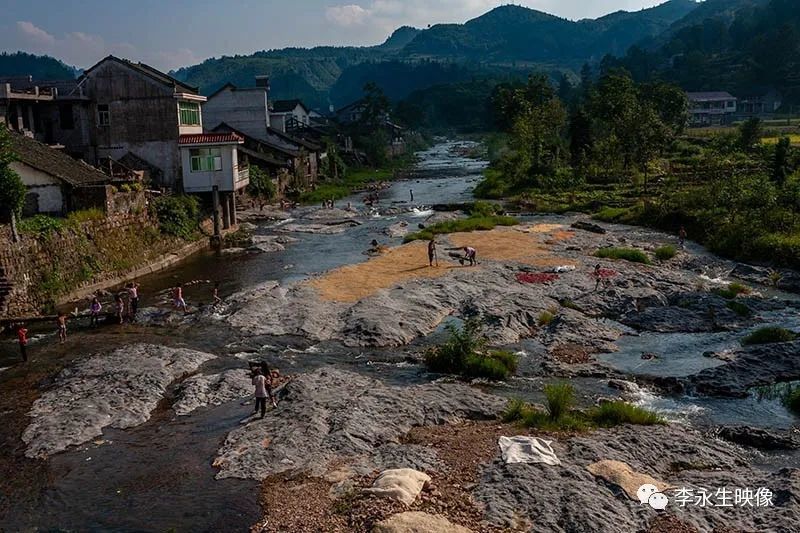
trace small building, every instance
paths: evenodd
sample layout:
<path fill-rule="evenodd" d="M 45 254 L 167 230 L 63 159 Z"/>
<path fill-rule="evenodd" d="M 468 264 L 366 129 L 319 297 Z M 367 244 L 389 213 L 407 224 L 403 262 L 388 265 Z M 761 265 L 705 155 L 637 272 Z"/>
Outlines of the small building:
<path fill-rule="evenodd" d="M 220 124 L 225 123 L 239 131 L 253 137 L 260 138 L 265 137 L 270 126 L 270 118 L 268 106 L 268 94 L 269 86 L 268 77 L 259 75 L 256 79 L 256 86 L 251 88 L 239 88 L 231 83 L 227 83 L 211 94 L 203 105 L 204 121 L 207 127 L 214 128 Z"/>
<path fill-rule="evenodd" d="M 271 103 L 269 114 L 271 127 L 282 132 L 287 132 L 289 123 L 295 123 L 307 126 L 310 124 L 310 111 L 299 98 L 289 100 L 276 100 Z"/>
<path fill-rule="evenodd" d="M 719 91 L 714 92 L 690 92 L 686 94 L 689 101 L 689 124 L 696 127 L 705 126 L 725 125 L 731 123 L 737 112 L 737 98 L 727 92 Z"/>
<path fill-rule="evenodd" d="M 749 117 L 768 117 L 778 111 L 782 104 L 782 98 L 778 91 L 771 89 L 763 92 L 746 95 L 738 99 L 737 106 L 738 113 L 742 118 Z"/>
<path fill-rule="evenodd" d="M 11 133 L 11 144 L 17 159 L 9 165 L 21 178 L 27 189 L 23 211 L 23 216 L 32 216 L 38 214 L 63 215 L 75 209 L 92 207 L 105 208 L 105 199 L 89 202 L 81 196 L 97 197 L 96 192 L 87 190 L 96 187 L 103 187 L 111 183 L 112 178 L 94 167 L 82 161 L 74 159 L 61 151 L 39 142 L 25 135 Z"/>

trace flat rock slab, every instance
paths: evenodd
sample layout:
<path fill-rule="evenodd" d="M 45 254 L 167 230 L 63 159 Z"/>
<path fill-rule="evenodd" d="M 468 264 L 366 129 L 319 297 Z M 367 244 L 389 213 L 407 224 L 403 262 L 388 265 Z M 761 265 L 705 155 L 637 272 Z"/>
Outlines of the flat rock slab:
<path fill-rule="evenodd" d="M 345 232 L 348 228 L 357 225 L 355 224 L 344 224 L 327 225 L 329 224 L 287 224 L 280 227 L 277 231 L 286 232 L 307 233 L 329 235 L 337 234 Z"/>
<path fill-rule="evenodd" d="M 375 524 L 373 529 L 373 533 L 471 533 L 471 529 L 452 523 L 444 517 L 440 515 L 433 515 L 428 513 L 416 511 L 409 511 L 397 514 Z"/>
<path fill-rule="evenodd" d="M 286 385 L 282 399 L 277 409 L 271 410 L 263 420 L 256 420 L 229 433 L 214 463 L 219 469 L 218 478 L 234 477 L 261 480 L 272 474 L 290 471 L 303 472 L 318 476 L 324 475 L 331 461 L 344 458 L 360 464 L 365 473 L 375 469 L 374 457 L 391 457 L 394 464 L 380 464 L 381 468 L 414 468 L 420 452 L 409 449 L 411 457 L 407 462 L 397 439 L 415 426 L 450 423 L 465 419 L 491 419 L 505 407 L 505 400 L 481 392 L 466 385 L 435 383 L 411 386 L 391 386 L 359 374 L 333 369 L 321 369 L 312 373 L 302 375 Z M 392 453 L 385 454 L 380 451 L 388 445 Z"/>
<path fill-rule="evenodd" d="M 217 406 L 227 402 L 251 396 L 254 391 L 249 371 L 245 369 L 235 369 L 216 374 L 192 376 L 184 381 L 180 387 L 178 401 L 172 406 L 177 415 L 187 415 L 199 408 L 207 406 Z"/>
<path fill-rule="evenodd" d="M 195 371 L 201 364 L 217 356 L 188 349 L 179 349 L 146 344 L 138 344 L 116 350 L 109 355 L 95 356 L 77 363 L 63 370 L 56 379 L 55 385 L 34 402 L 29 414 L 32 419 L 21 438 L 27 444 L 26 457 L 45 457 L 91 440 L 101 435 L 104 427 L 124 429 L 139 425 L 148 420 L 170 384 L 187 373 Z"/>

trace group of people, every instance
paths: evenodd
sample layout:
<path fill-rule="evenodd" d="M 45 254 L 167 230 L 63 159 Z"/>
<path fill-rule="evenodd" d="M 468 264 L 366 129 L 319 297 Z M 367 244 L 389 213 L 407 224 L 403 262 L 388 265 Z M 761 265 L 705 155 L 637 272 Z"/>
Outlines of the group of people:
<path fill-rule="evenodd" d="M 114 314 L 115 320 L 122 325 L 127 317 L 131 322 L 135 321 L 139 306 L 139 284 L 135 282 L 130 282 L 125 285 L 124 290 L 117 292 L 114 296 Z M 99 324 L 103 307 L 98 296 L 94 296 L 91 301 L 89 309 L 90 315 L 90 326 L 95 326 Z"/>
<path fill-rule="evenodd" d="M 249 363 L 251 374 L 252 384 L 254 388 L 255 403 L 254 408 L 254 413 L 260 412 L 260 417 L 263 419 L 266 413 L 267 399 L 269 399 L 273 408 L 277 407 L 277 402 L 273 392 L 274 386 L 274 377 L 266 362 L 262 361 L 258 363 L 253 362 Z"/>
<path fill-rule="evenodd" d="M 451 252 L 449 255 L 455 259 L 457 259 L 461 265 L 467 263 L 471 266 L 475 266 L 477 263 L 477 253 L 475 248 L 470 246 L 466 246 L 459 248 L 448 248 Z M 438 259 L 435 239 L 432 238 L 428 243 L 427 249 L 429 262 L 429 266 L 438 266 Z"/>

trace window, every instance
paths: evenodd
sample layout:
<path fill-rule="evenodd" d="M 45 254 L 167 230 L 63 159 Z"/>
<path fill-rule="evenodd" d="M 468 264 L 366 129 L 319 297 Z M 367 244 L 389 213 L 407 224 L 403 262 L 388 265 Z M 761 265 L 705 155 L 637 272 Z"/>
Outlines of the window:
<path fill-rule="evenodd" d="M 108 104 L 98 104 L 97 109 L 98 114 L 97 119 L 98 126 L 105 127 L 110 126 L 110 110 Z"/>
<path fill-rule="evenodd" d="M 179 102 L 179 117 L 180 125 L 200 125 L 200 107 L 198 103 L 186 102 Z"/>
<path fill-rule="evenodd" d="M 61 129 L 66 130 L 70 130 L 74 129 L 74 118 L 72 108 L 72 106 L 68 104 L 63 104 L 59 106 L 59 121 Z"/>
<path fill-rule="evenodd" d="M 202 148 L 198 149 L 190 149 L 191 168 L 191 172 L 222 171 L 222 164 L 221 149 L 217 148 Z"/>

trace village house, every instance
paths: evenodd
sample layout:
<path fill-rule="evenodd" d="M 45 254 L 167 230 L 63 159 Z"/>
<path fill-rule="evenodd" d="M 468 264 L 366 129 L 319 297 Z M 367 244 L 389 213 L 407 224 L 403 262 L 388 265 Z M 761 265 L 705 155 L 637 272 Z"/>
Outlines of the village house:
<path fill-rule="evenodd" d="M 11 142 L 16 158 L 9 166 L 19 175 L 27 190 L 23 210 L 23 216 L 32 216 L 37 214 L 64 215 L 73 210 L 93 207 L 107 209 L 107 198 L 112 192 L 112 177 L 84 162 L 73 158 L 59 150 L 52 148 L 25 135 L 11 132 Z"/>
<path fill-rule="evenodd" d="M 285 188 L 303 189 L 316 183 L 320 163 L 326 156 L 320 144 L 312 140 L 288 134 L 281 129 L 272 127 L 272 118 L 269 99 L 269 81 L 267 76 L 257 76 L 255 88 L 239 88 L 229 82 L 210 95 L 203 106 L 204 122 L 207 131 L 216 132 L 232 132 L 244 137 L 244 149 L 251 158 L 251 163 L 267 171 L 276 181 L 282 191 L 281 183 L 286 183 Z M 283 179 L 278 181 L 279 173 Z M 290 177 L 286 177 L 287 170 Z"/>
<path fill-rule="evenodd" d="M 737 98 L 726 92 L 719 91 L 715 92 L 690 92 L 686 94 L 689 102 L 689 126 L 711 126 L 728 124 L 732 122 L 737 112 Z"/>
<path fill-rule="evenodd" d="M 406 152 L 405 132 L 403 128 L 391 121 L 390 115 L 387 112 L 381 119 L 380 123 L 387 137 L 386 153 L 388 157 L 393 157 L 401 155 Z M 360 121 L 364 112 L 365 106 L 364 100 L 361 99 L 335 111 L 334 116 L 336 122 L 345 127 L 354 126 Z M 345 152 L 350 152 L 354 150 L 352 139 L 348 138 L 344 138 L 343 145 Z"/>
<path fill-rule="evenodd" d="M 310 110 L 298 99 L 290 100 L 276 100 L 271 103 L 269 115 L 271 126 L 275 129 L 283 132 L 287 132 L 300 126 L 308 126 L 310 123 Z"/>

